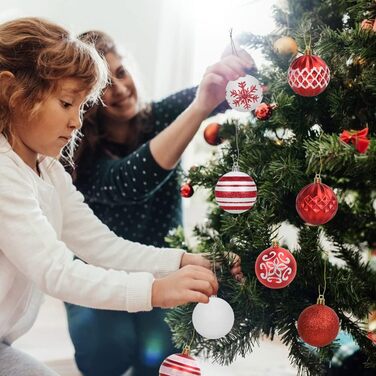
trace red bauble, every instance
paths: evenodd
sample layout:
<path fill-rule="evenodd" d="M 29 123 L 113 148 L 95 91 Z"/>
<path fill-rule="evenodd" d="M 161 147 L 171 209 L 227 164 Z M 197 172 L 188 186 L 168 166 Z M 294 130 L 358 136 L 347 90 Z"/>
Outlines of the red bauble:
<path fill-rule="evenodd" d="M 258 279 L 264 286 L 273 289 L 278 289 L 283 288 L 290 284 L 295 279 L 297 268 L 297 264 L 293 255 L 286 249 L 279 247 L 278 244 L 274 244 L 273 246 L 261 252 L 259 256 L 257 257 L 255 265 L 255 272 Z"/>
<path fill-rule="evenodd" d="M 329 307 L 323 304 L 316 304 L 308 307 L 301 313 L 298 319 L 297 326 L 299 335 L 303 341 L 312 346 L 319 347 L 324 347 L 331 343 L 336 337 L 339 331 L 339 319 L 335 311 Z"/>
<path fill-rule="evenodd" d="M 366 31 L 367 30 L 372 30 L 374 28 L 374 24 L 376 24 L 376 20 L 374 20 L 364 19 L 361 23 L 360 27 L 361 29 Z"/>
<path fill-rule="evenodd" d="M 204 138 L 207 143 L 214 146 L 221 144 L 223 141 L 223 139 L 219 137 L 219 133 L 221 125 L 217 123 L 212 123 L 208 125 L 207 126 L 204 131 Z"/>
<path fill-rule="evenodd" d="M 272 116 L 273 108 L 274 110 L 276 106 L 273 104 L 261 103 L 255 110 L 254 112 L 257 119 L 262 120 L 267 120 Z"/>
<path fill-rule="evenodd" d="M 326 223 L 334 217 L 338 208 L 338 202 L 335 194 L 330 187 L 322 183 L 320 179 L 316 177 L 315 182 L 304 187 L 299 193 L 296 199 L 296 209 L 300 217 L 307 223 L 313 225 L 321 225 Z"/>
<path fill-rule="evenodd" d="M 371 332 L 370 330 L 367 334 L 367 338 L 371 340 L 374 345 L 376 345 L 376 332 Z"/>
<path fill-rule="evenodd" d="M 194 190 L 192 186 L 189 182 L 187 182 L 182 185 L 180 189 L 180 193 L 182 197 L 187 198 L 191 197 L 194 193 Z"/>
<path fill-rule="evenodd" d="M 245 173 L 238 171 L 232 171 L 222 176 L 218 181 L 215 188 L 215 198 L 220 207 L 227 212 L 234 214 L 240 214 L 252 208 L 256 201 L 257 195 L 257 187 L 252 177 Z"/>
<path fill-rule="evenodd" d="M 324 61 L 318 56 L 307 54 L 294 60 L 291 64 L 288 71 L 288 83 L 294 92 L 302 96 L 310 97 L 318 95 L 324 91 L 328 85 L 330 80 L 330 70 Z"/>
<path fill-rule="evenodd" d="M 201 370 L 196 360 L 185 353 L 181 354 L 174 354 L 166 358 L 163 362 L 159 370 L 159 376 L 188 376 L 190 375 L 201 376 Z"/>

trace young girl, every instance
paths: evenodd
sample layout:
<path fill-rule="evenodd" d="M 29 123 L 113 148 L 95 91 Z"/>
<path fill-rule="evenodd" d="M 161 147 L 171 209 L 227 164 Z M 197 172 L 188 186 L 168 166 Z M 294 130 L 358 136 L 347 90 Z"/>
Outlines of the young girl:
<path fill-rule="evenodd" d="M 142 241 L 155 246 L 166 246 L 164 238 L 170 230 L 182 223 L 178 173 L 175 168 L 183 152 L 202 122 L 209 115 L 228 108 L 223 104 L 227 82 L 244 74 L 244 70 L 252 66 L 253 60 L 244 50 L 239 50 L 240 57 L 229 55 L 207 69 L 198 89 L 194 88 L 177 93 L 161 101 L 148 104 L 143 103 L 132 76 L 125 66 L 127 62 L 120 54 L 112 38 L 102 32 L 90 31 L 82 35 L 81 39 L 94 44 L 96 48 L 105 58 L 110 69 L 111 83 L 106 89 L 99 104 L 85 114 L 82 132 L 84 136 L 79 146 L 76 159 L 75 182 L 95 214 L 117 234 L 133 241 Z M 160 365 L 164 358 L 177 350 L 173 347 L 170 330 L 165 322 L 165 311 L 156 309 L 151 312 L 130 313 L 98 310 L 71 305 L 67 305 L 70 334 L 76 350 L 76 363 L 85 376 L 119 376 L 132 366 L 135 375 L 150 376 L 157 375 Z"/>
<path fill-rule="evenodd" d="M 99 221 L 83 201 L 83 197 L 72 184 L 70 177 L 56 159 L 65 145 L 74 143 L 76 132 L 80 128 L 83 105 L 88 101 L 95 101 L 107 81 L 106 65 L 94 49 L 75 39 L 64 29 L 47 21 L 35 18 L 23 18 L 0 25 L 0 287 L 0 376 L 22 375 L 35 376 L 54 375 L 55 373 L 11 347 L 11 343 L 29 329 L 35 320 L 44 292 L 68 302 L 94 308 L 133 312 L 150 310 L 154 307 L 171 307 L 189 302 L 208 302 L 208 296 L 217 292 L 217 281 L 210 269 L 210 263 L 199 255 L 190 255 L 176 249 L 167 250 L 131 242 L 118 237 Z M 89 264 L 73 258 L 73 253 Z"/>

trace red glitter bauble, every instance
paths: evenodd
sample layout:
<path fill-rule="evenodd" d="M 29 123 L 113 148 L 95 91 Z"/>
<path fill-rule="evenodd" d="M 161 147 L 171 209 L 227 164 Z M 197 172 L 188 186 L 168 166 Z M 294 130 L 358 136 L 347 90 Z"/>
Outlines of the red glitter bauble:
<path fill-rule="evenodd" d="M 264 286 L 273 289 L 278 289 L 283 288 L 290 284 L 295 279 L 297 268 L 297 264 L 293 255 L 286 249 L 279 247 L 278 244 L 274 244 L 273 246 L 262 251 L 256 260 L 255 267 L 255 272 L 258 279 Z"/>
<path fill-rule="evenodd" d="M 219 132 L 221 125 L 217 123 L 212 123 L 208 125 L 207 126 L 204 131 L 204 138 L 207 143 L 214 146 L 221 144 L 223 141 L 219 136 Z"/>
<path fill-rule="evenodd" d="M 159 370 L 159 376 L 188 376 L 190 375 L 201 376 L 201 370 L 196 360 L 184 352 L 183 354 L 174 354 L 166 358 L 163 362 Z"/>
<path fill-rule="evenodd" d="M 194 190 L 191 184 L 189 183 L 185 183 L 181 186 L 180 191 L 180 193 L 182 197 L 187 198 L 191 197 L 194 193 Z"/>
<path fill-rule="evenodd" d="M 307 97 L 317 96 L 325 90 L 329 83 L 330 79 L 330 70 L 324 61 L 318 56 L 307 54 L 294 60 L 291 64 L 288 71 L 288 83 L 295 93 Z"/>
<path fill-rule="evenodd" d="M 303 341 L 312 346 L 319 347 L 323 347 L 329 344 L 337 337 L 339 330 L 339 319 L 335 311 L 331 308 L 323 304 L 316 304 L 310 306 L 303 310 L 298 319 L 297 326 L 299 335 Z"/>
<path fill-rule="evenodd" d="M 334 217 L 338 208 L 338 202 L 335 194 L 330 187 L 322 183 L 320 179 L 316 178 L 314 183 L 312 183 L 304 187 L 299 193 L 296 199 L 296 209 L 300 217 L 307 223 L 313 225 L 321 225 L 326 223 Z"/>

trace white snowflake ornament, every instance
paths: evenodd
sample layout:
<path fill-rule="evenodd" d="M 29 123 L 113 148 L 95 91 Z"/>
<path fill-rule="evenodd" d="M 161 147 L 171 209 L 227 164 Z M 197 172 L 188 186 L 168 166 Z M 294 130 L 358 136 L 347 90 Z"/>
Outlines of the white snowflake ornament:
<path fill-rule="evenodd" d="M 226 99 L 229 104 L 231 108 L 243 112 L 249 112 L 255 109 L 262 101 L 262 88 L 258 80 L 254 77 L 250 75 L 245 76 L 241 77 L 234 81 L 229 81 L 226 87 Z"/>

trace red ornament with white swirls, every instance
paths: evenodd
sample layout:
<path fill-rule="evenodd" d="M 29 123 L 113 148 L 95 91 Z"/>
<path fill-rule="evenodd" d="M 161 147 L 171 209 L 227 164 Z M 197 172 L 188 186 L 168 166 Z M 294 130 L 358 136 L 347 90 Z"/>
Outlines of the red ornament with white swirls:
<path fill-rule="evenodd" d="M 330 81 L 330 71 L 326 63 L 318 56 L 312 55 L 308 53 L 295 59 L 291 64 L 288 71 L 288 82 L 290 86 L 296 94 L 307 97 L 317 96 L 325 90 Z"/>
<path fill-rule="evenodd" d="M 297 264 L 293 255 L 286 249 L 279 247 L 276 242 L 272 247 L 266 249 L 260 253 L 256 260 L 255 267 L 255 272 L 258 279 L 266 287 L 273 289 L 278 289 L 283 288 L 290 284 L 295 278 L 297 270 Z"/>
<path fill-rule="evenodd" d="M 227 212 L 234 214 L 240 214 L 252 208 L 256 202 L 257 194 L 257 187 L 252 177 L 245 173 L 238 171 L 232 171 L 222 176 L 218 181 L 215 188 L 215 198 L 220 207 Z"/>
<path fill-rule="evenodd" d="M 175 354 L 171 355 L 164 360 L 159 370 L 159 376 L 188 376 L 190 375 L 201 376 L 201 370 L 196 360 L 190 356 L 186 352 L 181 354 Z"/>
<path fill-rule="evenodd" d="M 314 304 L 303 310 L 298 318 L 297 327 L 299 335 L 303 341 L 312 346 L 319 347 L 323 347 L 329 344 L 337 337 L 339 330 L 339 318 L 334 310 L 324 304 Z"/>
<path fill-rule="evenodd" d="M 315 182 L 304 187 L 299 193 L 296 199 L 296 209 L 300 217 L 307 223 L 311 225 L 321 225 L 326 223 L 334 217 L 338 209 L 338 203 L 336 195 L 330 187 L 322 183 L 320 178 L 316 176 Z"/>

